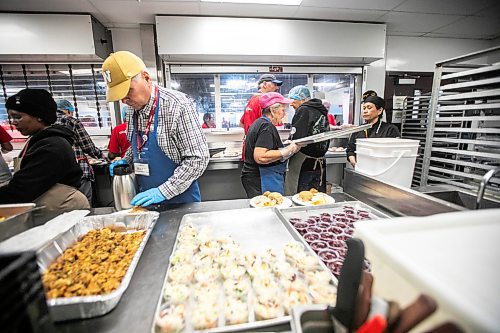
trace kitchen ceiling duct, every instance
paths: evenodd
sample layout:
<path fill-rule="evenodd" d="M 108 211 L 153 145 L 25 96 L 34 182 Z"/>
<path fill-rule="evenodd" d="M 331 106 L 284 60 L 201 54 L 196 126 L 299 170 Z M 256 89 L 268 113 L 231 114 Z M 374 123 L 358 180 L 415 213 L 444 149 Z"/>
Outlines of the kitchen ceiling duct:
<path fill-rule="evenodd" d="M 366 65 L 385 57 L 386 29 L 385 24 L 356 23 L 341 22 L 248 18 L 206 17 L 172 16 L 156 16 L 156 32 L 159 55 L 167 62 L 232 63 L 324 64 L 345 65 Z"/>
<path fill-rule="evenodd" d="M 50 62 L 87 61 L 101 61 L 107 57 L 112 50 L 112 44 L 111 33 L 103 25 L 90 15 L 82 14 L 77 15 L 71 14 L 28 14 L 0 13 L 0 58 L 0 62 Z"/>

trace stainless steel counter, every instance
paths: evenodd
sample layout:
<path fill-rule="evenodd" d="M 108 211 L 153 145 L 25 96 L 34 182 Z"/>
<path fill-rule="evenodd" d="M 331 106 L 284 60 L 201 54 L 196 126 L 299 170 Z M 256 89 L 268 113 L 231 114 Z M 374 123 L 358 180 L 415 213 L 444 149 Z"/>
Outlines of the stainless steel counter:
<path fill-rule="evenodd" d="M 250 207 L 247 199 L 241 200 L 219 201 L 187 204 L 158 208 L 167 210 L 161 212 L 160 216 L 147 243 L 128 288 L 123 295 L 115 309 L 106 315 L 96 318 L 55 323 L 59 332 L 69 332 L 73 333 L 86 332 L 98 333 L 103 332 L 132 332 L 137 333 L 150 332 L 154 319 L 154 313 L 160 294 L 164 277 L 168 266 L 168 259 L 172 252 L 180 222 L 185 214 L 222 210 L 246 208 Z M 337 193 L 333 195 L 337 202 L 354 200 L 353 198 L 343 193 Z M 284 327 L 285 331 L 290 327 Z"/>
<path fill-rule="evenodd" d="M 424 194 L 416 191 L 398 186 L 385 183 L 363 175 L 353 169 L 345 169 L 344 180 L 344 192 L 371 206 L 382 210 L 394 216 L 424 216 L 455 211 L 465 210 L 465 208 Z"/>
<path fill-rule="evenodd" d="M 240 176 L 243 163 L 240 157 L 212 157 L 206 170 L 202 176 L 198 180 L 203 201 L 238 199 L 246 198 L 246 194 L 241 183 Z M 333 184 L 342 185 L 343 170 L 347 161 L 345 152 L 327 152 L 326 156 L 327 171 L 327 182 Z"/>
<path fill-rule="evenodd" d="M 161 213 L 143 252 L 130 283 L 117 306 L 113 311 L 101 317 L 82 320 L 74 320 L 56 323 L 59 332 L 90 332 L 94 333 L 107 332 L 149 332 L 153 324 L 155 310 L 168 264 L 168 259 L 171 254 L 180 222 L 185 214 L 245 208 L 249 207 L 249 199 L 226 200 L 157 207 Z M 346 193 L 337 193 L 331 194 L 337 202 L 350 201 L 358 199 L 392 216 L 403 215 L 415 215 L 420 216 L 449 211 L 458 210 L 456 208 L 445 204 L 441 200 L 437 200 L 414 191 L 391 187 L 385 184 L 372 180 L 364 178 L 358 174 L 347 172 Z M 34 221 L 34 225 L 39 225 L 54 217 L 53 215 L 45 214 Z M 111 212 L 112 208 L 93 209 L 94 214 L 106 214 Z M 290 330 L 286 326 L 283 330 Z"/>

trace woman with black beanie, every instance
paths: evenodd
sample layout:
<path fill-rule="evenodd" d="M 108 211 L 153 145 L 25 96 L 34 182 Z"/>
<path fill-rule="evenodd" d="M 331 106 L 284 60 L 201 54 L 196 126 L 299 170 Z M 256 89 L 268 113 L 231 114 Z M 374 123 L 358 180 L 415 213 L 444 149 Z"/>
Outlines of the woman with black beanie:
<path fill-rule="evenodd" d="M 49 92 L 42 89 L 23 89 L 16 94 L 8 98 L 5 105 L 12 123 L 20 133 L 28 138 L 15 163 L 15 173 L 9 184 L 0 188 L 0 203 L 22 203 L 33 202 L 40 206 L 44 206 L 49 210 L 69 210 L 90 208 L 89 203 L 85 196 L 78 190 L 82 173 L 72 148 L 72 130 L 62 125 L 53 125 L 57 118 L 56 114 L 57 106 Z"/>
<path fill-rule="evenodd" d="M 383 122 L 381 118 L 385 108 L 385 100 L 378 96 L 371 95 L 365 98 L 362 103 L 362 117 L 366 124 L 372 124 L 372 128 L 352 134 L 349 140 L 346 151 L 348 161 L 354 167 L 356 163 L 356 139 L 361 138 L 393 138 L 400 137 L 400 133 L 398 129 L 395 125 Z"/>

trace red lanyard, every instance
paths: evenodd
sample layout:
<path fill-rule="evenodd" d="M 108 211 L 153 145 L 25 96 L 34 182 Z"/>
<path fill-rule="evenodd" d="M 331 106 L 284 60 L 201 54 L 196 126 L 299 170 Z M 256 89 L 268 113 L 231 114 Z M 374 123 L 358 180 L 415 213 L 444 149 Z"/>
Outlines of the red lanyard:
<path fill-rule="evenodd" d="M 141 142 L 141 138 L 139 134 L 138 127 L 138 115 L 136 111 L 135 115 L 135 131 L 136 135 L 137 147 L 138 151 L 141 151 L 146 142 L 147 142 L 150 130 L 151 125 L 153 121 L 156 109 L 156 105 L 158 101 L 158 86 L 156 86 L 155 93 L 155 98 L 151 108 L 146 126 L 146 128 L 142 137 L 142 143 L 139 142 Z"/>
<path fill-rule="evenodd" d="M 29 141 L 30 141 L 31 137 L 27 140 L 22 152 L 21 153 L 20 158 L 22 159 L 24 157 L 28 147 Z"/>

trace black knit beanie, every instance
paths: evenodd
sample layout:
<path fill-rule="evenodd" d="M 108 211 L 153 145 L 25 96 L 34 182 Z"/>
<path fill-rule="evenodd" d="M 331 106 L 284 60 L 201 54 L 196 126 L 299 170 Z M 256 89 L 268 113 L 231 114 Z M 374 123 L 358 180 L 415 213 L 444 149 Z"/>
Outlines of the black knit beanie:
<path fill-rule="evenodd" d="M 7 99 L 5 106 L 7 110 L 9 109 L 28 114 L 34 117 L 41 118 L 46 125 L 52 125 L 57 119 L 57 107 L 56 103 L 49 92 L 43 89 L 31 89 L 27 88 L 20 91 Z"/>
<path fill-rule="evenodd" d="M 368 96 L 363 100 L 363 104 L 364 103 L 370 102 L 374 104 L 378 109 L 381 108 L 385 109 L 386 104 L 385 101 L 385 100 L 378 96 Z"/>

